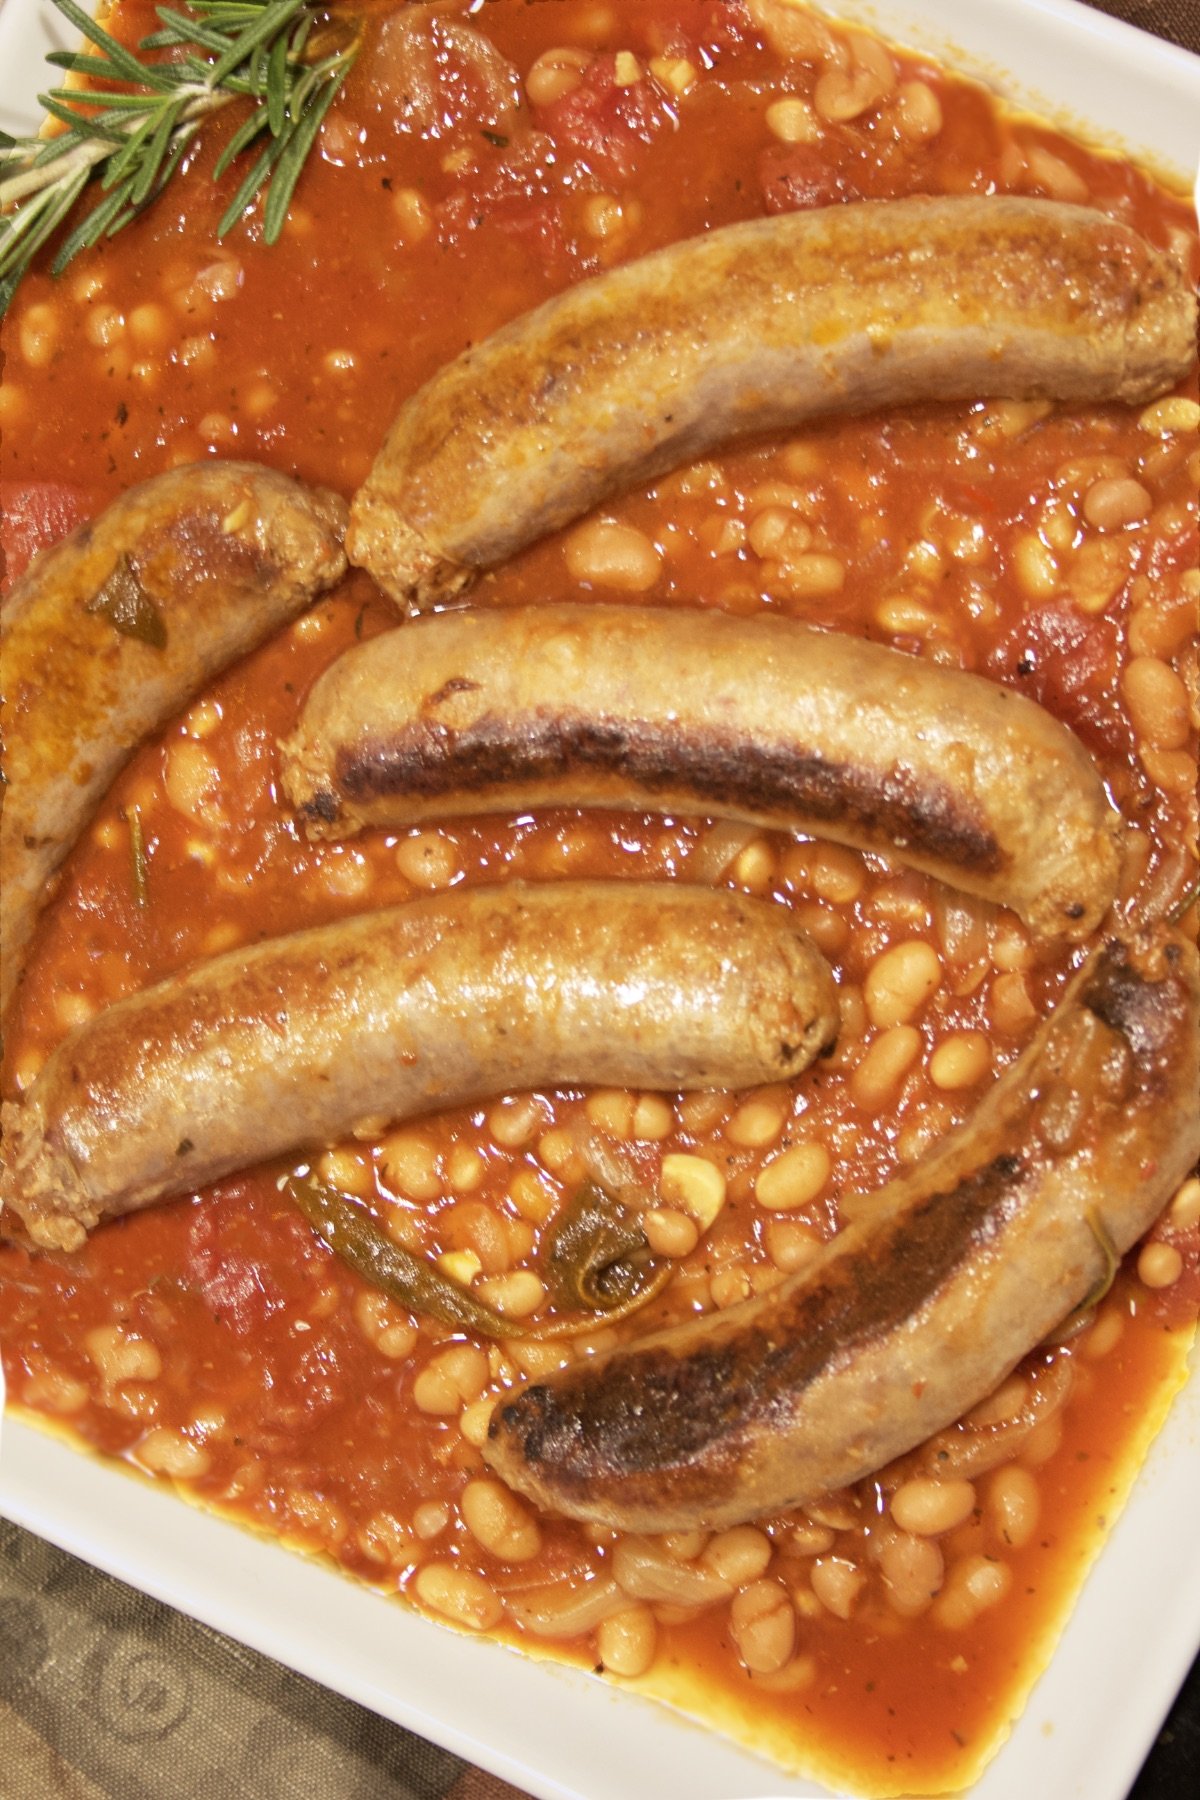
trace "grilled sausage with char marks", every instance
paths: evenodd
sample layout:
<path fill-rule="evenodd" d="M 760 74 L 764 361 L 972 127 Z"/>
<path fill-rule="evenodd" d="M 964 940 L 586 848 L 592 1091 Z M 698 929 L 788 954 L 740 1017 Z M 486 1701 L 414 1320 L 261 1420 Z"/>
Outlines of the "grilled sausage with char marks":
<path fill-rule="evenodd" d="M 314 835 L 343 835 L 366 826 L 394 827 L 465 814 L 558 805 L 700 813 L 823 835 L 864 850 L 883 852 L 971 893 L 1012 906 L 1037 932 L 1082 938 L 1096 927 L 1117 892 L 1119 822 L 1091 760 L 1071 732 L 1034 703 L 981 678 L 780 617 L 739 618 L 710 611 L 567 604 L 492 611 L 483 609 L 433 615 L 348 651 L 313 685 L 296 733 L 284 743 L 284 788 Z"/>
<path fill-rule="evenodd" d="M 772 1292 L 732 1309 L 653 1334 L 532 1385 L 494 1411 L 484 1457 L 504 1479 L 546 1509 L 627 1531 L 720 1528 L 799 1504 L 860 1479 L 931 1435 L 977 1403 L 1104 1278 L 1110 1246 L 1122 1253 L 1148 1228 L 1200 1153 L 1200 996 L 1195 945 L 1161 927 L 1131 944 L 1113 940 L 1092 955 L 1028 1051 L 998 1081 L 973 1120 L 874 1195 L 843 1205 L 852 1220 L 813 1262 Z"/>

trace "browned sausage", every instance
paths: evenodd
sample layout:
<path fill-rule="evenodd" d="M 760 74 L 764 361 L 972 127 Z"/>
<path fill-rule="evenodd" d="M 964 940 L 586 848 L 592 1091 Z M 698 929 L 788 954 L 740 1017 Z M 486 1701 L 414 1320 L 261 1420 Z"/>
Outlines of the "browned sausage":
<path fill-rule="evenodd" d="M 785 907 L 666 884 L 555 883 L 439 895 L 229 953 L 109 1008 L 62 1042 L 21 1102 L 1 1109 L 0 1234 L 22 1235 L 38 1246 L 73 1248 L 102 1217 L 128 1212 L 282 1152 L 343 1136 L 368 1117 L 398 1119 L 516 1088 L 601 1084 L 668 1089 L 743 1086 L 790 1078 L 832 1040 L 838 1013 L 831 972 Z"/>
<path fill-rule="evenodd" d="M 867 850 L 882 851 L 970 892 L 1013 906 L 1037 931 L 1082 937 L 1096 927 L 1117 890 L 1117 819 L 1090 758 L 1070 732 L 1035 704 L 979 677 L 927 663 L 894 650 L 776 617 L 737 618 L 710 611 L 568 604 L 503 610 L 476 609 L 430 616 L 347 652 L 313 686 L 295 735 L 284 744 L 284 787 L 315 835 L 471 813 L 552 805 L 615 806 L 726 815 L 763 825 L 815 832 Z"/>
<path fill-rule="evenodd" d="M 871 1198 L 848 1207 L 854 1219 L 814 1262 L 771 1293 L 735 1308 L 646 1337 L 531 1386 L 494 1412 L 484 1456 L 505 1479 L 545 1508 L 626 1530 L 721 1527 L 806 1501 L 865 1476 L 953 1420 L 994 1389 L 1016 1362 L 1089 1294 L 1105 1271 L 1104 1236 L 1122 1252 L 1150 1225 L 1200 1152 L 1200 993 L 1195 946 L 1163 928 L 1132 945 L 1112 941 L 1090 958 L 1061 1007 L 1026 1054 L 996 1085 L 972 1122 Z"/>
<path fill-rule="evenodd" d="M 575 287 L 468 349 L 405 402 L 352 509 L 347 550 L 400 605 L 421 608 L 610 496 L 735 438 L 792 429 L 809 418 L 935 400 L 995 397 L 1143 401 L 1174 385 L 1195 360 L 1196 303 L 1180 269 L 1127 226 L 1090 210 L 1036 199 L 970 196 L 853 203 L 729 226 L 659 251 Z"/>
<path fill-rule="evenodd" d="M 343 574 L 344 503 L 332 493 L 308 490 L 281 474 L 249 464 L 212 462 L 170 471 L 131 489 L 99 516 L 37 559 L 7 598 L 0 616 L 0 721 L 3 730 L 5 782 L 0 817 L 0 1019 L 17 986 L 36 920 L 51 891 L 53 877 L 115 776 L 134 750 L 224 667 L 256 646 Z"/>

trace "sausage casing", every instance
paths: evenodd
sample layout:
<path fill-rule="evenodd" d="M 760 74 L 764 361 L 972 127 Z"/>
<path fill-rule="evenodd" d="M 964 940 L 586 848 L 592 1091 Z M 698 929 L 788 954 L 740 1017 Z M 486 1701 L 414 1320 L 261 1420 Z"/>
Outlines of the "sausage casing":
<path fill-rule="evenodd" d="M 897 858 L 968 891 L 1013 907 L 1039 932 L 1081 937 L 1095 928 L 1117 891 L 1119 822 L 1091 760 L 1074 735 L 1034 703 L 982 678 L 780 617 L 741 618 L 704 610 L 566 604 L 500 610 L 478 609 L 432 615 L 346 652 L 315 684 L 284 752 L 283 786 L 314 835 L 341 835 L 366 826 L 398 826 L 460 814 L 563 804 L 728 815 L 761 825 L 812 832 Z"/>
<path fill-rule="evenodd" d="M 563 883 L 444 894 L 228 953 L 112 1006 L 63 1041 L 20 1102 L 1 1109 L 0 1218 L 8 1232 L 42 1247 L 74 1248 L 101 1218 L 134 1210 L 283 1152 L 344 1136 L 366 1119 L 400 1119 L 515 1088 L 614 1085 L 667 1089 L 739 1087 L 788 1078 L 803 1069 L 834 1036 L 838 1009 L 830 970 L 785 907 L 668 884 Z"/>
<path fill-rule="evenodd" d="M 250 464 L 214 462 L 169 471 L 129 490 L 100 515 L 34 561 L 0 611 L 0 695 L 5 781 L 0 819 L 0 1018 L 15 991 L 37 917 L 51 891 L 51 880 L 117 773 L 135 749 L 223 668 L 255 647 L 344 573 L 344 503 L 330 492 L 308 490 L 282 474 Z"/>
<path fill-rule="evenodd" d="M 722 1527 L 810 1500 L 865 1476 L 942 1428 L 978 1402 L 1103 1279 L 1109 1245 L 1123 1252 L 1147 1229 L 1200 1153 L 1200 993 L 1195 946 L 1164 927 L 1131 946 L 1114 940 L 1090 958 L 1065 1000 L 1022 1059 L 1000 1079 L 971 1122 L 875 1195 L 842 1205 L 854 1218 L 816 1259 L 770 1294 L 647 1337 L 530 1386 L 494 1411 L 484 1457 L 507 1481 L 549 1509 L 626 1530 Z"/>
<path fill-rule="evenodd" d="M 427 605 L 608 497 L 736 438 L 791 429 L 809 418 L 931 400 L 1050 397 L 1070 402 L 1149 399 L 1181 379 L 1195 359 L 1196 305 L 1182 271 L 1127 226 L 1088 209 L 1018 196 L 967 196 L 853 203 L 729 226 L 669 247 L 578 285 L 463 352 L 404 404 L 352 508 L 347 550 L 401 606 Z"/>

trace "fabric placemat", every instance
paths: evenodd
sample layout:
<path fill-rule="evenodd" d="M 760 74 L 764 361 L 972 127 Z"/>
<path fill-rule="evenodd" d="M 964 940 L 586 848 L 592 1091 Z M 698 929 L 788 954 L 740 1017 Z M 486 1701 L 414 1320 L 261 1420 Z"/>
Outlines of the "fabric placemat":
<path fill-rule="evenodd" d="M 17 1527 L 0 1519 L 0 1800 L 528 1800 L 510 1785 L 78 1561 Z M 1200 1792 L 1200 1661 L 1193 1669 L 1129 1800 L 1173 1800 Z M 1200 0 L 1088 0 L 1089 5 L 1200 53 Z"/>
<path fill-rule="evenodd" d="M 1200 52 L 1200 0 L 1085 0 L 1093 7 L 1185 48 Z"/>

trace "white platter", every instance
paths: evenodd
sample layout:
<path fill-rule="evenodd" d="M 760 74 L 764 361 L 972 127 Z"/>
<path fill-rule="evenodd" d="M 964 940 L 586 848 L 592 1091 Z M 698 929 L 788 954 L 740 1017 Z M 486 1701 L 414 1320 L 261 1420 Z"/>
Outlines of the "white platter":
<path fill-rule="evenodd" d="M 593 1679 L 447 1632 L 319 1566 L 183 1505 L 170 1494 L 8 1420 L 0 1454 L 0 1513 L 97 1566 L 456 1752 L 543 1800 L 658 1800 L 666 1792 L 700 1800 L 809 1800 L 827 1790 L 786 1777 L 662 1709 Z M 1051 1663 L 1000 1754 L 971 1792 L 971 1800 L 1123 1800 L 1200 1642 L 1200 1370 L 1194 1368 L 1122 1516 L 1090 1576 Z M 990 80 L 1014 100 L 1187 178 L 1200 162 L 1200 61 L 1068 0 L 843 0 L 835 9 Z M 0 0 L 0 127 L 31 130 L 47 42 L 66 42 L 66 28 L 41 0 Z"/>

